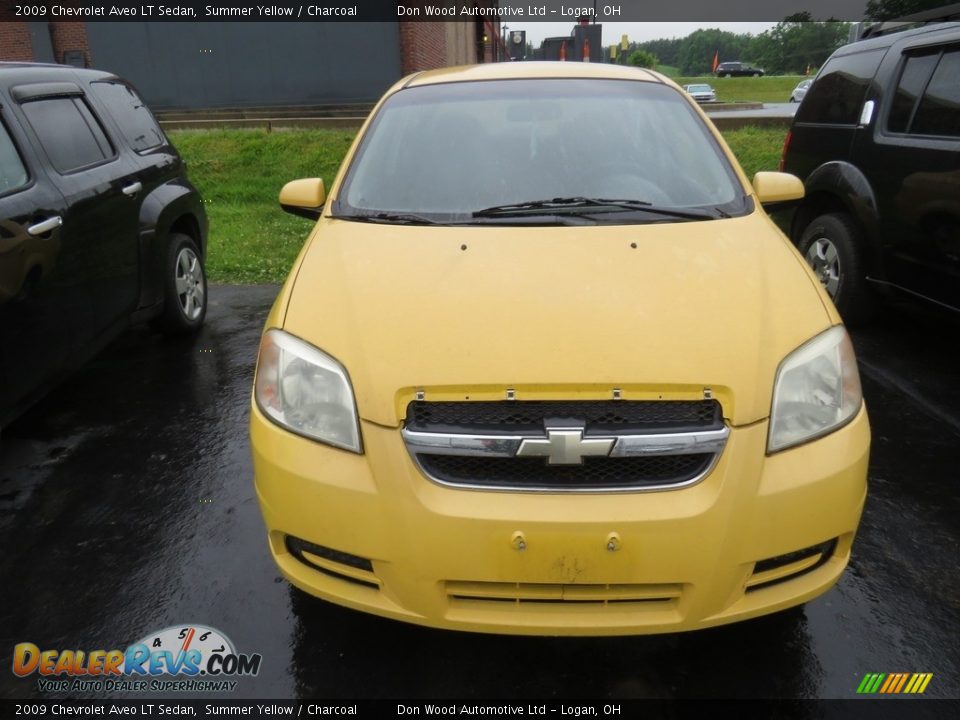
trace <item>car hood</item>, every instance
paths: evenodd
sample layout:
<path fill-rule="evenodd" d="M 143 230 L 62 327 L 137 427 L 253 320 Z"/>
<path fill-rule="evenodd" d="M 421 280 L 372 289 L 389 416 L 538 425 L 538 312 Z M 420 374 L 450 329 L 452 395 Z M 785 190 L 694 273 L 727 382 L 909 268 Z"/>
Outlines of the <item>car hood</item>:
<path fill-rule="evenodd" d="M 324 218 L 317 226 L 300 264 L 284 318 L 283 328 L 331 354 L 348 369 L 362 419 L 394 427 L 405 417 L 406 404 L 420 391 L 429 399 L 503 399 L 509 387 L 519 399 L 606 398 L 618 387 L 625 398 L 693 399 L 712 394 L 722 402 L 725 417 L 736 426 L 768 417 L 775 371 L 784 356 L 832 323 L 821 292 L 800 257 L 765 215 L 759 212 L 746 217 L 704 222 L 582 227 L 438 227 L 361 223 Z"/>

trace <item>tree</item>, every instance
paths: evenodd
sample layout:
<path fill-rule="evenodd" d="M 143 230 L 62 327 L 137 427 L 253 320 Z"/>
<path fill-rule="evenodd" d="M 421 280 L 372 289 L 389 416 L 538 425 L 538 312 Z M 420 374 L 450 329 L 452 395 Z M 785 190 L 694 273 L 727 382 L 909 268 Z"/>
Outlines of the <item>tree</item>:
<path fill-rule="evenodd" d="M 719 55 L 720 62 L 752 60 L 744 55 L 744 51 L 752 35 L 739 35 L 713 28 L 697 30 L 685 38 L 678 54 L 678 63 L 683 75 L 701 75 L 710 73 L 715 54 Z"/>
<path fill-rule="evenodd" d="M 830 20 L 825 22 L 812 22 L 809 13 L 804 12 L 787 17 L 773 28 L 752 39 L 749 55 L 769 73 L 803 73 L 807 67 L 819 67 L 833 51 L 846 42 L 849 34 L 849 23 Z"/>
<path fill-rule="evenodd" d="M 629 64 L 635 67 L 646 68 L 655 68 L 659 62 L 658 57 L 647 51 L 639 49 L 631 53 L 628 58 L 628 64 Z"/>
<path fill-rule="evenodd" d="M 679 38 L 671 39 L 660 39 L 639 43 L 635 48 L 648 51 L 654 55 L 659 59 L 659 64 L 664 64 L 672 66 L 678 65 L 679 52 L 684 40 Z"/>

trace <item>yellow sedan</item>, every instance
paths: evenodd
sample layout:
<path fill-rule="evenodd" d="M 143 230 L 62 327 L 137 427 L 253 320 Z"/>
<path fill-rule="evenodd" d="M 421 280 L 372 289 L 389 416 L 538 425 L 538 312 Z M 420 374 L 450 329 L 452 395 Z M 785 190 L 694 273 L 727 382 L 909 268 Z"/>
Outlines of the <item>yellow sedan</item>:
<path fill-rule="evenodd" d="M 271 552 L 284 577 L 309 594 L 361 611 L 439 628 L 517 634 L 594 635 L 658 633 L 699 629 L 782 610 L 820 596 L 839 579 L 848 561 L 866 494 L 869 428 L 850 340 L 822 286 L 762 208 L 802 197 L 802 184 L 789 174 L 759 173 L 750 183 L 712 124 L 683 89 L 654 72 L 599 64 L 507 63 L 426 72 L 403 79 L 387 92 L 363 127 L 328 192 L 319 178 L 293 181 L 279 195 L 283 208 L 318 220 L 273 307 L 262 338 L 250 412 L 255 481 Z"/>

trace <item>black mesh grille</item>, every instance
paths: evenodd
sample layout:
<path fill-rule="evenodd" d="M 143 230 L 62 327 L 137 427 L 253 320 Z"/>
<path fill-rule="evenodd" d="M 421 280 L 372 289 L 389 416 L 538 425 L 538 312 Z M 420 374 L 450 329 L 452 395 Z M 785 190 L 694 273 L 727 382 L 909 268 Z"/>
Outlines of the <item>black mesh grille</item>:
<path fill-rule="evenodd" d="M 721 406 L 716 400 L 688 401 L 611 401 L 506 401 L 484 402 L 437 402 L 413 401 L 408 405 L 406 425 L 410 430 L 430 432 L 453 431 L 542 432 L 547 419 L 574 419 L 585 425 L 586 434 L 608 432 L 627 433 L 634 429 L 643 432 L 718 428 L 722 426 Z"/>
<path fill-rule="evenodd" d="M 712 454 L 620 458 L 600 457 L 586 457 L 582 465 L 548 465 L 545 458 L 495 458 L 446 455 L 419 455 L 418 459 L 425 471 L 434 478 L 446 483 L 489 487 L 575 489 L 611 489 L 676 484 L 692 479 L 706 470 L 713 458 Z"/>

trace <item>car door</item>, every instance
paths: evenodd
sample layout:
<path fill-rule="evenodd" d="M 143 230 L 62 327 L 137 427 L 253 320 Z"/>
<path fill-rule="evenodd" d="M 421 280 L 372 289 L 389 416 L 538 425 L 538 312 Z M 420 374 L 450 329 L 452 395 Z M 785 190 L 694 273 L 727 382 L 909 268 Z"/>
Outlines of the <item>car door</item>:
<path fill-rule="evenodd" d="M 36 394 L 44 384 L 62 372 L 73 353 L 79 329 L 90 323 L 91 306 L 86 279 L 86 267 L 82 249 L 62 225 L 67 212 L 65 200 L 43 171 L 32 148 L 11 116 L 8 98 L 0 98 L 0 261 L 0 424 L 4 423 Z"/>
<path fill-rule="evenodd" d="M 877 197 L 887 278 L 898 286 L 960 308 L 960 81 L 960 44 L 908 48 L 899 59 L 888 93 L 887 108 L 870 137 L 857 142 L 854 160 L 871 180 Z"/>
<path fill-rule="evenodd" d="M 873 79 L 886 52 L 885 48 L 833 55 L 819 73 L 796 113 L 790 137 L 789 155 L 784 170 L 806 180 L 816 170 L 829 162 L 849 162 L 859 122 L 866 102 L 873 102 Z"/>
<path fill-rule="evenodd" d="M 89 82 L 90 93 L 98 103 L 120 142 L 126 145 L 130 159 L 136 169 L 136 180 L 141 186 L 140 199 L 150 198 L 158 187 L 182 176 L 182 161 L 167 139 L 151 112 L 130 84 L 117 77 Z M 156 279 L 162 275 L 162 268 L 157 266 L 152 226 L 141 226 L 140 231 L 140 307 L 146 307 L 162 301 L 162 286 Z M 154 216 L 148 212 L 141 216 Z"/>
<path fill-rule="evenodd" d="M 139 203 L 142 187 L 136 178 L 137 168 L 109 135 L 78 84 L 64 82 L 23 85 L 13 88 L 11 92 L 27 127 L 47 158 L 51 178 L 64 197 L 69 209 L 64 221 L 65 228 L 82 248 L 87 269 L 87 283 L 93 306 L 94 321 L 83 339 L 84 346 L 100 344 L 112 329 L 128 321 L 137 304 L 139 289 Z"/>

